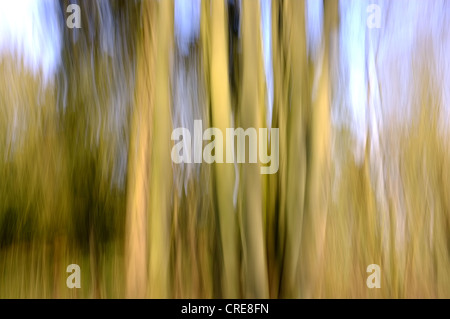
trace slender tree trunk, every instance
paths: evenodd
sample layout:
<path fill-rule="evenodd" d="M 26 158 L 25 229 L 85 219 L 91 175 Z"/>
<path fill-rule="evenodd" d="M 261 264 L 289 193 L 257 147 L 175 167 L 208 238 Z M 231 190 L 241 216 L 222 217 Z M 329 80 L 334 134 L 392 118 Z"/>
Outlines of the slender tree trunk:
<path fill-rule="evenodd" d="M 225 1 L 221 0 L 217 0 L 209 2 L 203 0 L 202 13 L 203 17 L 209 17 L 208 24 L 209 22 L 209 32 L 204 39 L 204 44 L 209 49 L 210 69 L 210 87 L 212 123 L 214 127 L 219 128 L 222 132 L 226 132 L 226 128 L 232 127 L 231 111 L 230 90 L 228 78 L 228 64 L 227 25 Z M 240 296 L 239 279 L 239 273 L 238 256 L 239 252 L 238 239 L 237 216 L 233 204 L 233 193 L 235 177 L 235 170 L 233 164 L 223 163 L 219 164 L 214 164 L 217 201 L 224 266 L 222 279 L 223 297 L 228 298 L 236 298 Z M 223 143 L 223 153 L 224 159 L 226 154 L 226 143 Z"/>
<path fill-rule="evenodd" d="M 172 174 L 171 146 L 170 139 L 172 132 L 170 90 L 170 63 L 173 52 L 173 0 L 165 0 L 158 2 L 157 31 L 157 44 L 155 50 L 156 57 L 155 94 L 155 112 L 153 112 L 152 121 L 153 125 L 152 142 L 153 147 L 151 160 L 150 209 L 148 226 L 149 230 L 149 283 L 147 289 L 151 298 L 168 298 L 171 293 L 169 276 L 171 214 Z"/>
<path fill-rule="evenodd" d="M 131 136 L 129 154 L 127 207 L 126 262 L 127 280 L 126 293 L 127 297 L 134 298 L 142 298 L 146 296 L 147 278 L 147 216 L 149 209 L 149 189 L 151 148 L 152 142 L 151 120 L 153 112 L 154 98 L 154 63 L 155 55 L 154 51 L 155 41 L 154 31 L 156 26 L 155 22 L 157 5 L 155 1 L 142 1 L 142 26 L 139 37 L 137 55 L 135 103 L 131 120 Z"/>
<path fill-rule="evenodd" d="M 306 47 L 305 12 L 305 4 L 303 0 L 284 2 L 282 10 L 283 23 L 283 45 L 286 50 L 286 67 L 289 86 L 289 97 L 285 100 L 291 104 L 286 106 L 288 115 L 287 126 L 287 148 L 287 177 L 286 214 L 284 222 L 285 243 L 282 276 L 282 297 L 296 298 L 300 297 L 300 279 L 298 265 L 302 234 L 305 199 L 306 167 L 307 161 L 306 150 L 306 133 L 308 102 L 308 87 Z"/>
<path fill-rule="evenodd" d="M 337 29 L 338 9 L 338 1 L 328 1 L 324 0 L 324 12 L 323 33 L 320 58 L 318 60 L 318 64 L 313 66 L 314 76 L 318 76 L 317 87 L 311 86 L 311 109 L 309 115 L 308 152 L 307 198 L 305 216 L 303 226 L 302 252 L 300 259 L 299 269 L 302 273 L 303 297 L 312 297 L 316 295 L 314 289 L 321 286 L 322 268 L 328 205 L 329 201 L 330 169 L 331 160 L 330 153 L 330 136 L 331 132 L 330 113 L 330 102 L 331 98 L 330 85 L 330 54 L 337 49 L 331 45 Z"/>
<path fill-rule="evenodd" d="M 246 280 L 246 297 L 253 298 L 268 298 L 268 281 L 263 219 L 263 184 L 259 163 L 249 163 L 249 155 L 246 153 L 246 161 L 240 166 L 242 206 L 242 233 L 244 249 L 244 272 Z M 241 90 L 241 99 L 239 107 L 239 122 L 244 130 L 251 128 L 256 128 L 258 134 L 258 128 L 262 127 L 263 121 L 264 96 L 261 91 L 260 80 L 264 73 L 262 66 L 262 46 L 260 40 L 260 14 L 259 1 L 242 1 L 242 18 L 243 76 Z M 246 148 L 251 150 L 251 146 Z"/>

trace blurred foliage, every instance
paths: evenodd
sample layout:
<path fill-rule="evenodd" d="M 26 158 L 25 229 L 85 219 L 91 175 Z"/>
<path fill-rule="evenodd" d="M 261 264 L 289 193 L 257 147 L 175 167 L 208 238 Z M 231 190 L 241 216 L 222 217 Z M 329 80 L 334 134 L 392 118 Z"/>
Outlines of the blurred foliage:
<path fill-rule="evenodd" d="M 0 298 L 324 298 L 450 297 L 450 201 L 448 133 L 439 120 L 447 107 L 440 97 L 447 88 L 436 73 L 442 63 L 423 49 L 426 38 L 417 39 L 411 78 L 405 79 L 413 92 L 406 100 L 412 114 L 411 119 L 372 119 L 380 128 L 368 127 L 361 157 L 354 155 L 359 142 L 349 127 L 334 124 L 332 114 L 349 103 L 340 92 L 347 84 L 338 70 L 341 19 L 340 1 L 323 1 L 322 35 L 317 56 L 309 56 L 305 1 L 271 1 L 272 41 L 274 96 L 272 127 L 280 128 L 280 168 L 276 175 L 259 175 L 260 164 L 172 164 L 170 135 L 174 127 L 193 127 L 193 120 L 202 119 L 204 128 L 265 127 L 267 106 L 261 28 L 261 7 L 256 0 L 200 1 L 200 33 L 190 45 L 186 56 L 178 46 L 174 28 L 174 0 L 154 1 L 86 0 L 80 2 L 83 29 L 62 28 L 62 63 L 52 83 L 46 86 L 15 57 L 3 55 L 0 64 Z M 74 262 L 81 267 L 82 289 L 66 288 L 66 267 Z M 366 267 L 374 263 L 381 266 L 381 289 L 368 289 Z M 397 103 L 385 92 L 390 83 L 381 83 L 367 94 L 380 95 L 381 104 Z M 61 0 L 61 24 L 69 0 Z M 375 54 L 367 46 L 366 58 Z M 376 72 L 390 74 L 377 65 Z"/>

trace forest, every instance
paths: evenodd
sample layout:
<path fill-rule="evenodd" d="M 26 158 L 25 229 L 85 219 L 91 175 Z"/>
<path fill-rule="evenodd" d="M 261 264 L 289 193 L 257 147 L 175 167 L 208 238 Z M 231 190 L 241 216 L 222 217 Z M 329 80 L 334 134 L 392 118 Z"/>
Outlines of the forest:
<path fill-rule="evenodd" d="M 0 298 L 450 298 L 450 172 L 450 0 L 25 0 L 0 2 Z M 227 160 L 226 131 L 232 127 L 266 132 L 266 148 Z M 195 149 L 207 147 L 209 141 L 200 137 L 208 127 L 223 132 L 223 144 L 215 136 L 215 159 L 221 154 L 223 161 L 194 160 Z M 183 128 L 192 133 L 192 161 L 173 161 L 172 149 L 186 140 L 173 138 L 175 128 Z M 67 267 L 73 263 L 80 267 L 81 289 L 66 286 Z M 380 288 L 370 289 L 366 284 L 368 265 L 380 265 Z M 79 21 L 67 23 L 69 4 L 80 9 Z M 193 136 L 199 120 L 203 126 L 198 139 Z M 269 174 L 261 174 L 263 168 L 276 164 Z"/>

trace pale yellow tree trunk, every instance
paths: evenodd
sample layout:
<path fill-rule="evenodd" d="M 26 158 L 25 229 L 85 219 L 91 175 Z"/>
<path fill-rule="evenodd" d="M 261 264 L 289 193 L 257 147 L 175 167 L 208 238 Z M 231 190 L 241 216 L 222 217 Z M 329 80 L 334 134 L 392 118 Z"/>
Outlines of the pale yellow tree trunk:
<path fill-rule="evenodd" d="M 241 215 L 244 259 L 245 297 L 254 298 L 268 298 L 268 283 L 266 253 L 263 218 L 263 184 L 259 163 L 249 163 L 249 157 L 246 153 L 246 162 L 240 166 L 240 188 L 242 204 L 242 210 Z M 262 66 L 262 49 L 260 27 L 260 10 L 258 1 L 242 1 L 242 38 L 243 56 L 242 67 L 243 77 L 241 85 L 241 99 L 239 107 L 239 125 L 245 130 L 249 128 L 261 128 L 263 124 L 264 97 L 261 91 L 260 80 L 264 73 Z"/>
<path fill-rule="evenodd" d="M 154 57 L 155 37 L 152 33 L 156 25 L 155 23 L 157 3 L 153 1 L 144 1 L 141 8 L 143 16 L 138 45 L 137 56 L 135 106 L 132 113 L 131 128 L 131 137 L 129 153 L 128 184 L 127 204 L 126 265 L 127 297 L 134 298 L 142 298 L 146 296 L 147 278 L 147 216 L 149 209 L 149 188 L 151 149 L 151 120 L 153 111 L 155 78 L 154 73 Z"/>
<path fill-rule="evenodd" d="M 203 31 L 203 44 L 208 48 L 210 63 L 210 86 L 212 123 L 214 127 L 219 128 L 224 134 L 227 128 L 232 127 L 231 110 L 230 91 L 228 79 L 228 59 L 227 28 L 227 17 L 225 5 L 225 1 L 221 0 L 215 1 L 203 1 L 202 12 L 202 22 L 209 22 L 209 28 L 202 27 Z M 220 228 L 224 267 L 222 279 L 223 297 L 228 298 L 235 298 L 239 297 L 239 273 L 238 256 L 239 250 L 238 239 L 237 216 L 233 204 L 233 193 L 235 177 L 235 170 L 233 164 L 222 163 L 224 164 L 215 164 L 216 189 Z M 223 154 L 225 159 L 226 149 L 226 143 L 223 143 Z"/>
<path fill-rule="evenodd" d="M 155 102 L 155 108 L 152 119 L 152 144 L 150 196 L 150 210 L 148 223 L 149 239 L 149 280 L 147 289 L 150 298 L 168 298 L 171 293 L 169 277 L 170 273 L 170 242 L 172 182 L 172 168 L 171 151 L 172 145 L 170 138 L 172 133 L 170 87 L 170 63 L 173 52 L 173 0 L 158 1 L 157 30 L 157 44 L 155 50 L 156 60 Z"/>
<path fill-rule="evenodd" d="M 338 10 L 338 1 L 324 1 L 324 30 L 322 39 L 321 56 L 318 60 L 318 64 L 313 67 L 314 76 L 318 76 L 317 87 L 311 86 L 311 102 L 309 134 L 308 174 L 307 179 L 307 199 L 305 215 L 303 226 L 302 250 L 299 268 L 302 274 L 303 297 L 312 297 L 316 296 L 315 288 L 321 287 L 324 247 L 328 205 L 329 201 L 330 169 L 331 160 L 330 153 L 330 136 L 331 132 L 330 113 L 330 54 L 338 49 L 331 46 L 331 42 L 335 37 L 337 28 Z"/>
<path fill-rule="evenodd" d="M 305 2 L 300 0 L 284 2 L 282 10 L 283 24 L 283 44 L 286 49 L 286 66 L 288 81 L 290 89 L 290 96 L 286 99 L 286 103 L 290 100 L 290 105 L 285 105 L 288 113 L 287 126 L 287 160 L 286 215 L 284 221 L 284 255 L 282 276 L 282 297 L 300 297 L 300 279 L 298 265 L 298 260 L 300 251 L 305 200 L 306 166 L 306 120 L 308 101 L 307 64 L 306 47 L 305 12 Z"/>

